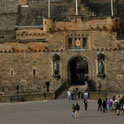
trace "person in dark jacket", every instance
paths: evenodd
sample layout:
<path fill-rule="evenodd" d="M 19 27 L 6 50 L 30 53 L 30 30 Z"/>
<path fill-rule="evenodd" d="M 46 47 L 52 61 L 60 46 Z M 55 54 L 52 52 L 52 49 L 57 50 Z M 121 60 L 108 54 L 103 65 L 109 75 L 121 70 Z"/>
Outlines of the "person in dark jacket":
<path fill-rule="evenodd" d="M 124 96 L 123 96 L 121 101 L 123 113 L 124 115 Z"/>
<path fill-rule="evenodd" d="M 102 99 L 100 97 L 97 102 L 98 106 L 98 111 L 102 111 Z"/>
<path fill-rule="evenodd" d="M 86 112 L 88 107 L 88 103 L 87 99 L 84 99 L 84 106 Z"/>
<path fill-rule="evenodd" d="M 106 100 L 104 100 L 102 104 L 103 108 L 103 112 L 106 112 L 107 105 L 106 104 Z"/>
<path fill-rule="evenodd" d="M 75 108 L 75 117 L 79 117 L 79 113 L 80 107 L 78 103 L 76 103 Z"/>

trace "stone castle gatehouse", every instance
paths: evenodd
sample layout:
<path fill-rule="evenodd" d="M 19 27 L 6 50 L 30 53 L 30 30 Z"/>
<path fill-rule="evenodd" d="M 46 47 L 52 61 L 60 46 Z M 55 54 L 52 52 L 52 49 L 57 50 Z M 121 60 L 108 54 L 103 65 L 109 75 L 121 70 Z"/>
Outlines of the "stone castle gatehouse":
<path fill-rule="evenodd" d="M 87 83 L 91 90 L 99 90 L 107 92 L 124 92 L 124 47 L 123 40 L 118 39 L 118 31 L 120 28 L 120 18 L 116 17 L 93 18 L 88 20 L 83 19 L 82 16 L 77 16 L 68 16 L 67 20 L 63 21 L 49 18 L 50 19 L 44 18 L 43 21 L 43 25 L 27 26 L 16 26 L 15 33 L 16 38 L 8 42 L 2 43 L 0 45 L 0 91 L 7 93 L 16 93 L 16 87 L 19 86 L 21 94 L 22 93 L 44 92 L 45 90 L 46 81 L 50 83 L 50 92 L 54 92 L 54 91 L 65 83 L 69 85 L 84 85 Z M 26 0 L 25 3 L 21 2 L 18 4 L 29 4 Z"/>

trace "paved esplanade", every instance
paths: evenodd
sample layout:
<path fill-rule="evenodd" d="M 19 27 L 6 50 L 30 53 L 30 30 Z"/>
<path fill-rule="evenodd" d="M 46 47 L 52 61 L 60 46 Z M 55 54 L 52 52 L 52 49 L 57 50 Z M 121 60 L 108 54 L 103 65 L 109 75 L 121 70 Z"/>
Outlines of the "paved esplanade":
<path fill-rule="evenodd" d="M 89 105 L 88 110 L 87 112 L 84 111 L 83 102 L 82 100 L 78 101 L 81 107 L 80 114 L 79 118 L 73 118 L 71 117 L 72 103 L 76 103 L 76 101 L 60 100 L 55 100 L 51 101 L 42 101 L 44 102 L 38 101 L 34 102 L 16 103 L 4 103 L 6 104 L 1 103 L 0 106 L 0 124 L 124 124 L 124 114 L 123 116 L 122 112 L 120 116 L 117 116 L 113 113 L 115 112 L 106 112 L 108 113 L 98 112 L 97 110 L 97 106 L 96 101 L 89 101 Z"/>

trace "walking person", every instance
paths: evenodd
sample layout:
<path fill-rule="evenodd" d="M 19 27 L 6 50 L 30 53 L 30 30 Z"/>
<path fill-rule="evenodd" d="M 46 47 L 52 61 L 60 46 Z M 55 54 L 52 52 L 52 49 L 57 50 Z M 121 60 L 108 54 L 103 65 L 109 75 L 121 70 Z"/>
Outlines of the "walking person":
<path fill-rule="evenodd" d="M 107 105 L 106 104 L 106 100 L 104 100 L 102 104 L 103 106 L 103 112 L 106 112 Z"/>
<path fill-rule="evenodd" d="M 123 114 L 124 114 L 124 96 L 123 96 L 121 101 Z"/>
<path fill-rule="evenodd" d="M 98 106 L 98 111 L 102 111 L 102 99 L 100 97 L 97 102 Z"/>
<path fill-rule="evenodd" d="M 80 107 L 78 103 L 76 103 L 75 108 L 75 117 L 79 117 L 79 113 Z"/>
<path fill-rule="evenodd" d="M 73 88 L 71 92 L 71 97 L 73 101 L 74 99 L 75 93 L 75 89 Z"/>
<path fill-rule="evenodd" d="M 67 92 L 68 100 L 71 100 L 71 91 L 69 89 Z"/>
<path fill-rule="evenodd" d="M 88 107 L 88 103 L 87 99 L 84 99 L 84 106 L 86 112 Z"/>
<path fill-rule="evenodd" d="M 106 102 L 107 106 L 107 110 L 112 111 L 112 101 L 108 98 Z"/>
<path fill-rule="evenodd" d="M 116 113 L 116 112 L 118 108 L 118 104 L 119 104 L 118 100 L 115 100 L 114 106 L 115 110 L 115 115 Z"/>
<path fill-rule="evenodd" d="M 79 92 L 78 88 L 75 88 L 75 99 L 78 100 L 78 92 Z"/>
<path fill-rule="evenodd" d="M 120 115 L 120 103 L 118 103 L 117 106 L 116 114 L 119 115 Z"/>
<path fill-rule="evenodd" d="M 72 107 L 72 118 L 76 117 L 75 116 L 75 104 L 73 104 Z"/>

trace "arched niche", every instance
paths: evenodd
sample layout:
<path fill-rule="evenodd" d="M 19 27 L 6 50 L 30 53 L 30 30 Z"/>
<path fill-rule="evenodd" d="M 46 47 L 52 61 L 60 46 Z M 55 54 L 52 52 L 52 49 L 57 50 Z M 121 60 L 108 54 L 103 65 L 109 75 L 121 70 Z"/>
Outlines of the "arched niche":
<path fill-rule="evenodd" d="M 53 77 L 58 78 L 60 78 L 60 56 L 58 54 L 54 54 L 53 57 Z"/>

